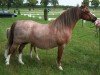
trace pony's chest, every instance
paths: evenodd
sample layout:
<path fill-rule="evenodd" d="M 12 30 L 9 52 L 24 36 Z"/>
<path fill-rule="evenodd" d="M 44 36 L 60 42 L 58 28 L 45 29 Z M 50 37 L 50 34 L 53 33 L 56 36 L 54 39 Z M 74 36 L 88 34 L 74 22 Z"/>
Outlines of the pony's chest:
<path fill-rule="evenodd" d="M 69 31 L 65 32 L 58 33 L 57 37 L 59 38 L 57 40 L 58 44 L 63 44 L 68 43 L 71 37 L 71 32 Z"/>

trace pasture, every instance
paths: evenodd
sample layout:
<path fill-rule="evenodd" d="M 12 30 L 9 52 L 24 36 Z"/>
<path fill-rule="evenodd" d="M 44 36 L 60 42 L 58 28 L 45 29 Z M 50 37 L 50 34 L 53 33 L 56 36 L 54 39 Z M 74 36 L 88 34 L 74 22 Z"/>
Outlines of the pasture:
<path fill-rule="evenodd" d="M 24 48 L 23 53 L 23 60 L 25 64 L 26 65 L 23 65 L 19 64 L 17 56 L 18 52 L 16 52 L 16 55 L 13 55 L 10 62 L 10 65 L 8 66 L 5 65 L 5 61 L 4 54 L 5 46 L 7 42 L 6 33 L 6 29 L 11 26 L 11 24 L 17 20 L 25 19 L 23 20 L 30 19 L 36 21 L 40 23 L 49 23 L 49 21 L 44 21 L 43 18 L 43 10 L 41 9 L 35 9 L 34 11 L 28 12 L 29 11 L 25 9 L 21 9 L 21 15 L 17 15 L 19 16 L 15 18 L 0 18 L 0 75 L 100 75 L 100 58 L 99 41 L 99 37 L 95 37 L 95 33 L 96 35 L 94 24 L 93 24 L 89 22 L 84 23 L 84 25 L 82 28 L 82 24 L 81 20 L 77 22 L 77 24 L 73 31 L 72 38 L 70 42 L 66 45 L 63 54 L 62 61 L 62 65 L 64 70 L 62 71 L 58 70 L 56 66 L 56 61 L 55 61 L 57 57 L 57 48 L 56 48 L 49 50 L 44 50 L 38 49 L 38 53 L 40 58 L 40 61 L 37 61 L 34 56 L 34 50 L 33 53 L 33 58 L 31 59 L 29 55 L 30 46 L 29 44 Z M 59 9 L 52 9 L 49 13 L 49 18 L 54 18 L 58 17 L 63 10 Z M 98 17 L 100 17 L 100 10 L 96 10 L 94 11 L 90 10 Z M 27 13 L 31 14 L 31 17 L 27 15 Z M 39 16 L 41 16 L 40 20 L 39 17 Z M 36 17 L 33 17 L 34 16 Z"/>

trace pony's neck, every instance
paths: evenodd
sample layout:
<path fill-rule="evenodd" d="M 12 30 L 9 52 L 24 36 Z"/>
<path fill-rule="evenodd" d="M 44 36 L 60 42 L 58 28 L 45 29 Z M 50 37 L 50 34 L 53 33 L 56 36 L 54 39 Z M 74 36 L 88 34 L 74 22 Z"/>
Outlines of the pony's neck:
<path fill-rule="evenodd" d="M 69 27 L 73 30 L 75 26 L 79 19 L 75 21 L 74 21 L 72 25 Z"/>
<path fill-rule="evenodd" d="M 75 26 L 80 17 L 79 18 L 80 14 L 79 7 L 76 7 L 69 9 L 61 14 L 58 18 L 51 23 L 51 25 L 52 27 L 57 29 L 60 30 L 63 28 L 69 27 L 69 28 L 73 29 Z"/>

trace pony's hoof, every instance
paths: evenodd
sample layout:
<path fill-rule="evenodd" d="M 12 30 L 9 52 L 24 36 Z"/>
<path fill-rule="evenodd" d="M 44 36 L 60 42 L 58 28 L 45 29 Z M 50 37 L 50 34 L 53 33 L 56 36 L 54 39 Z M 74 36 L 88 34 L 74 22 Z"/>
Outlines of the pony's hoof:
<path fill-rule="evenodd" d="M 63 70 L 62 66 L 58 66 L 59 71 L 60 70 Z"/>
<path fill-rule="evenodd" d="M 20 64 L 24 65 L 24 62 L 20 62 Z"/>
<path fill-rule="evenodd" d="M 40 58 L 35 58 L 39 61 L 40 61 Z"/>
<path fill-rule="evenodd" d="M 9 62 L 6 62 L 6 65 L 9 65 Z"/>
<path fill-rule="evenodd" d="M 19 63 L 23 65 L 24 65 L 24 62 L 20 60 L 19 59 Z"/>
<path fill-rule="evenodd" d="M 39 62 L 40 60 L 39 56 L 36 56 L 36 58 Z"/>

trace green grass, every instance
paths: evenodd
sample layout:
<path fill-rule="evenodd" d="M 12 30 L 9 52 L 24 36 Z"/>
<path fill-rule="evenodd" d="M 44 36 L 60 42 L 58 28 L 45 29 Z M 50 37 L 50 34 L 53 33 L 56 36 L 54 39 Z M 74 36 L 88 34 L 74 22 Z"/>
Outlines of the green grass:
<path fill-rule="evenodd" d="M 62 59 L 62 65 L 64 70 L 63 71 L 59 71 L 56 66 L 57 48 L 52 49 L 48 51 L 43 50 L 39 49 L 38 53 L 41 60 L 40 62 L 36 61 L 35 57 L 33 57 L 33 59 L 30 58 L 29 53 L 29 46 L 31 45 L 28 45 L 24 48 L 23 53 L 23 60 L 25 64 L 26 65 L 20 65 L 18 61 L 16 56 L 13 56 L 11 59 L 10 65 L 8 66 L 5 65 L 4 53 L 5 47 L 7 41 L 6 36 L 6 28 L 10 27 L 13 22 L 17 20 L 24 19 L 31 19 L 41 23 L 48 23 L 48 21 L 41 20 L 37 18 L 30 18 L 22 16 L 19 16 L 15 18 L 0 18 L 0 75 L 100 75 L 100 57 L 99 42 L 99 38 L 95 37 L 95 27 L 93 28 L 91 27 L 94 25 L 89 22 L 86 22 L 82 28 L 81 21 L 82 20 L 78 21 L 78 22 L 75 28 L 74 28 L 71 41 L 65 47 Z M 99 12 L 95 12 L 93 13 L 97 13 Z M 34 53 L 33 51 L 33 55 L 35 55 Z M 100 16 L 100 15 L 98 16 L 99 18 Z"/>

